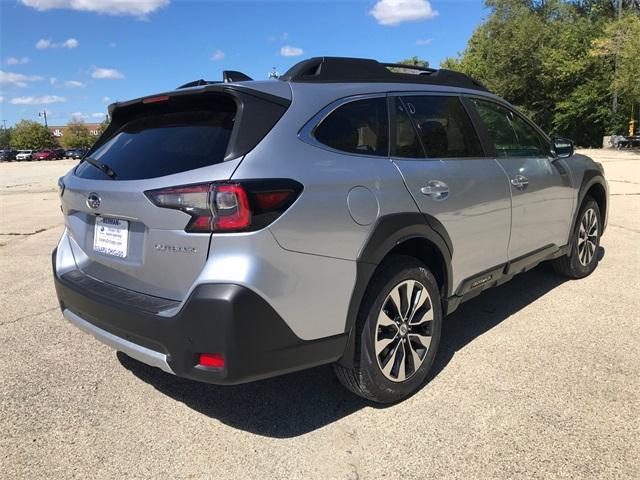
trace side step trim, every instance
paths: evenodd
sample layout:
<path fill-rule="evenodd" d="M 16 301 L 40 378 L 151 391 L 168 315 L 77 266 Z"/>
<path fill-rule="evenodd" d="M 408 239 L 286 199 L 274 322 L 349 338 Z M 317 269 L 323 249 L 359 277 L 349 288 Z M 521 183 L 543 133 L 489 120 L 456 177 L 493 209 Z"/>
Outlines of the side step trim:
<path fill-rule="evenodd" d="M 66 319 L 81 330 L 92 335 L 101 342 L 117 350 L 122 352 L 135 359 L 148 365 L 159 368 L 167 373 L 174 374 L 167 361 L 167 355 L 139 345 L 110 333 L 98 327 L 83 319 L 68 309 L 64 309 L 63 314 Z"/>

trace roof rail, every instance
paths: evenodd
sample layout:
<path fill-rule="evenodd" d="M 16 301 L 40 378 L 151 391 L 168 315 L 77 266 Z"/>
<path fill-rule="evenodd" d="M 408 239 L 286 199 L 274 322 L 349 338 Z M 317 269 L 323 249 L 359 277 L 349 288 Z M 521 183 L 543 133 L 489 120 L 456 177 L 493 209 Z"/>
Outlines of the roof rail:
<path fill-rule="evenodd" d="M 479 82 L 463 73 L 445 69 L 435 69 L 411 65 L 387 63 L 383 63 L 370 59 L 339 57 L 314 57 L 300 62 L 291 67 L 280 79 L 284 81 L 318 83 L 357 82 L 411 83 L 422 84 L 442 85 L 486 91 L 488 90 Z M 390 71 L 389 68 L 398 68 L 418 71 L 419 75 L 408 73 L 398 73 Z"/>
<path fill-rule="evenodd" d="M 424 67 L 417 65 L 406 64 L 396 63 L 382 63 L 378 63 L 386 68 L 395 68 L 409 70 L 413 70 L 424 73 L 432 73 L 437 70 L 429 67 Z"/>

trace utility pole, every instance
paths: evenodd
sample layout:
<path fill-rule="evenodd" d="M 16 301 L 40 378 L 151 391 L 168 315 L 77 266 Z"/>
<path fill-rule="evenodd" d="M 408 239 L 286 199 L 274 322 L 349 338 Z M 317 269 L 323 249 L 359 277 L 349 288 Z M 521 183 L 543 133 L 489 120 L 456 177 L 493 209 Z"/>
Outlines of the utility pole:
<path fill-rule="evenodd" d="M 44 117 L 44 124 L 48 129 L 47 116 L 46 109 L 41 112 L 38 113 L 39 117 Z"/>
<path fill-rule="evenodd" d="M 616 114 L 618 105 L 618 94 L 617 89 L 614 89 L 612 97 L 612 111 L 614 115 Z M 614 78 L 617 78 L 619 66 L 618 54 L 617 49 L 620 46 L 616 45 L 616 51 L 614 67 Z M 623 4 L 623 0 L 618 0 L 617 13 L 618 21 L 620 21 L 622 17 Z"/>
<path fill-rule="evenodd" d="M 2 120 L 3 124 L 3 129 L 7 130 L 6 129 L 6 120 L 4 119 Z"/>

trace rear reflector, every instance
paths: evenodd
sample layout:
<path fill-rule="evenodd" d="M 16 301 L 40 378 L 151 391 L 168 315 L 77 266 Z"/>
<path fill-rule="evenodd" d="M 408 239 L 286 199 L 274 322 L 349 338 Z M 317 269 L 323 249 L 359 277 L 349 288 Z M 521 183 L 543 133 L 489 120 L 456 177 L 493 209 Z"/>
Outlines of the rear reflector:
<path fill-rule="evenodd" d="M 225 366 L 224 358 L 221 354 L 205 353 L 201 353 L 199 356 L 199 365 L 201 366 L 213 368 L 221 368 Z"/>

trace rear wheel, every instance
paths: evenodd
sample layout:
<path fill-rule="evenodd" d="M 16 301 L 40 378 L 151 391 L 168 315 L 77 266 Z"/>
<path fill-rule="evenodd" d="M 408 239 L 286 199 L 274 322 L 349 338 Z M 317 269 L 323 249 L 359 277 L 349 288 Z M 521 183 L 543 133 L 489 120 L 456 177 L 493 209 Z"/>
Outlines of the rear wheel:
<path fill-rule="evenodd" d="M 335 370 L 338 378 L 345 387 L 358 395 L 379 403 L 389 403 L 401 400 L 415 392 L 425 381 L 433 363 L 440 339 L 442 320 L 442 312 L 438 286 L 431 272 L 421 263 L 412 257 L 394 256 L 383 264 L 372 280 L 363 300 L 356 325 L 356 355 L 353 369 L 336 365 Z"/>
<path fill-rule="evenodd" d="M 557 273 L 572 278 L 582 278 L 587 276 L 593 272 L 597 266 L 599 260 L 598 255 L 598 251 L 602 230 L 602 226 L 600 210 L 596 201 L 588 196 L 583 203 L 578 215 L 578 219 L 572 236 L 571 253 L 567 256 L 561 257 L 552 261 L 552 265 Z"/>

